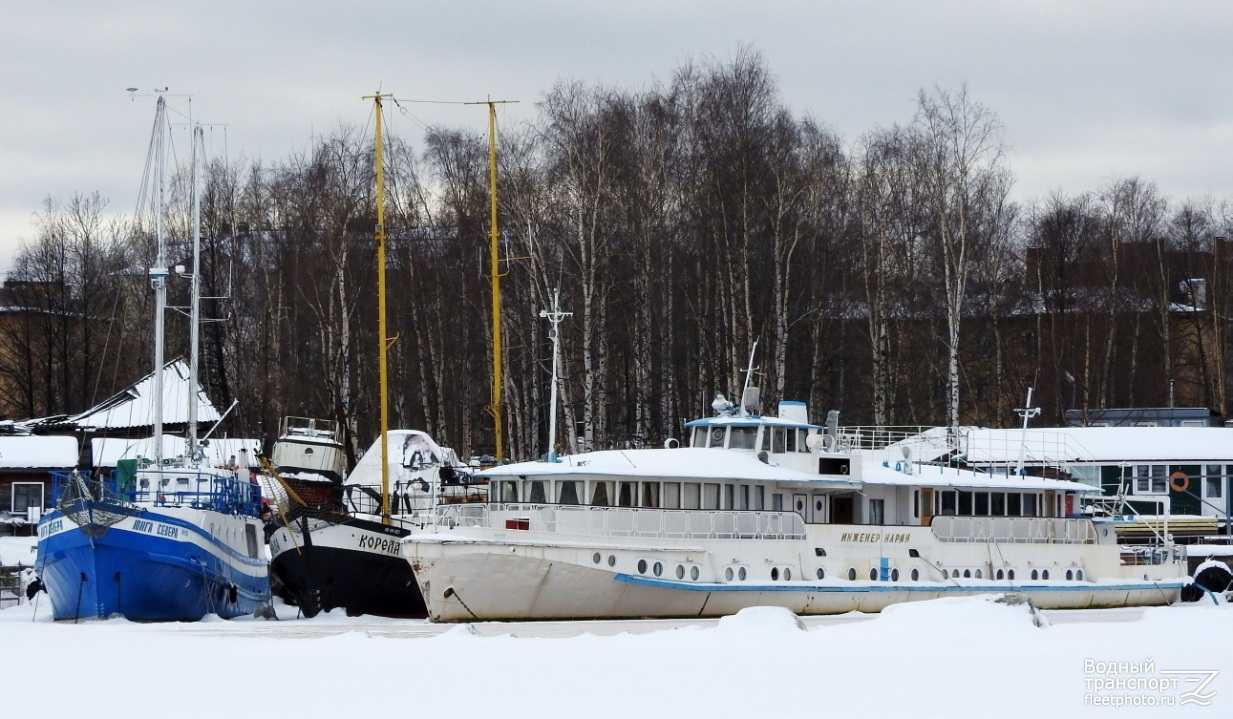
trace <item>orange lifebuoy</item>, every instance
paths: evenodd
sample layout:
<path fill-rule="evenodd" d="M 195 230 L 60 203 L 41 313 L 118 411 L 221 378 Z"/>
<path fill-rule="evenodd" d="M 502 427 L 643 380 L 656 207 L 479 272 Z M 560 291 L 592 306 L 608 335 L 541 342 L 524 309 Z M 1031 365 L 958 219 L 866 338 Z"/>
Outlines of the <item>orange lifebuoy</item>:
<path fill-rule="evenodd" d="M 1188 490 L 1190 483 L 1189 477 L 1183 472 L 1179 471 L 1175 471 L 1170 477 L 1170 487 L 1173 491 L 1181 493 Z"/>

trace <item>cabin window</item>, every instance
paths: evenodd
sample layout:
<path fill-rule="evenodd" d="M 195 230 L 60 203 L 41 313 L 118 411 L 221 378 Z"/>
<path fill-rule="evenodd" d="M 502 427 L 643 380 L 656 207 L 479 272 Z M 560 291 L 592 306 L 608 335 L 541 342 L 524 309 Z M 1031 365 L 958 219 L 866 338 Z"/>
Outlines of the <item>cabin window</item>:
<path fill-rule="evenodd" d="M 731 484 L 724 484 L 724 504 L 722 508 L 732 510 L 735 506 L 735 486 Z"/>
<path fill-rule="evenodd" d="M 797 451 L 803 453 L 809 453 L 809 449 L 808 442 L 809 430 L 802 429 L 797 431 L 799 433 Z"/>
<path fill-rule="evenodd" d="M 703 485 L 703 500 L 702 509 L 706 509 L 710 510 L 719 509 L 720 493 L 720 485 L 716 483 L 707 483 Z"/>
<path fill-rule="evenodd" d="M 978 516 L 989 516 L 989 492 L 976 492 L 974 495 L 974 514 Z"/>
<path fill-rule="evenodd" d="M 797 448 L 798 430 L 792 429 L 788 429 L 786 432 L 786 452 L 796 452 Z"/>
<path fill-rule="evenodd" d="M 761 450 L 770 452 L 771 447 L 771 427 L 767 426 L 763 426 L 761 430 Z"/>
<path fill-rule="evenodd" d="M 1020 493 L 1007 493 L 1007 516 L 1014 517 L 1021 516 L 1022 505 Z"/>
<path fill-rule="evenodd" d="M 751 503 L 750 508 L 754 510 L 760 510 L 764 509 L 764 487 L 760 486 L 754 486 L 752 489 Z"/>
<path fill-rule="evenodd" d="M 596 482 L 592 491 L 591 505 L 596 506 L 610 506 L 611 502 L 610 497 L 611 493 L 610 482 Z"/>
<path fill-rule="evenodd" d="M 701 484 L 691 482 L 689 483 L 684 483 L 683 508 L 688 509 L 699 509 L 701 498 Z"/>
<path fill-rule="evenodd" d="M 637 483 L 633 482 L 624 482 L 619 482 L 618 506 L 623 507 L 635 507 L 637 498 Z"/>
<path fill-rule="evenodd" d="M 560 481 L 558 484 L 558 503 L 565 505 L 575 505 L 579 504 L 579 482 L 575 481 Z"/>
<path fill-rule="evenodd" d="M 772 503 L 771 510 L 774 511 L 779 512 L 783 511 L 784 503 L 784 495 L 781 493 L 772 493 Z"/>
<path fill-rule="evenodd" d="M 248 553 L 248 557 L 254 559 L 258 558 L 259 545 L 257 539 L 257 528 L 252 524 L 247 524 L 245 527 L 246 548 Z"/>
<path fill-rule="evenodd" d="M 920 518 L 920 490 L 913 490 L 913 518 Z"/>
<path fill-rule="evenodd" d="M 1030 517 L 1038 516 L 1037 514 L 1038 496 L 1035 494 L 1024 494 L 1022 512 L 1023 516 Z"/>
<path fill-rule="evenodd" d="M 518 482 L 514 480 L 503 480 L 498 482 L 498 494 L 497 501 L 502 502 L 511 503 L 518 502 Z"/>
<path fill-rule="evenodd" d="M 726 431 L 724 427 L 713 427 L 710 429 L 709 440 L 709 447 L 714 448 L 722 448 L 724 445 L 724 439 Z"/>
<path fill-rule="evenodd" d="M 1006 509 L 1005 494 L 1001 492 L 991 493 L 991 516 L 1006 516 Z"/>
<path fill-rule="evenodd" d="M 958 492 L 958 514 L 961 516 L 971 516 L 973 512 L 972 494 L 968 492 Z"/>
<path fill-rule="evenodd" d="M 744 510 L 749 509 L 749 485 L 738 485 L 737 502 L 735 509 Z"/>
<path fill-rule="evenodd" d="M 885 512 L 884 507 L 885 502 L 881 499 L 871 499 L 869 502 L 869 524 L 878 525 L 885 524 L 884 517 Z"/>
<path fill-rule="evenodd" d="M 663 507 L 669 509 L 679 509 L 681 506 L 681 484 L 678 482 L 667 482 L 663 484 Z"/>
<path fill-rule="evenodd" d="M 1213 499 L 1222 497 L 1223 483 L 1223 479 L 1221 475 L 1222 465 L 1206 465 L 1206 476 L 1204 480 L 1204 496 Z"/>
<path fill-rule="evenodd" d="M 772 453 L 784 453 L 786 450 L 786 430 L 783 428 L 778 427 L 773 428 L 772 437 Z"/>
<path fill-rule="evenodd" d="M 753 450 L 756 446 L 757 427 L 732 427 L 728 445 L 730 449 L 742 449 Z"/>
<path fill-rule="evenodd" d="M 1136 465 L 1134 469 L 1135 494 L 1163 494 L 1167 492 L 1168 472 L 1168 465 Z"/>
<path fill-rule="evenodd" d="M 645 507 L 658 508 L 660 504 L 659 490 L 660 488 L 658 483 L 650 482 L 644 482 L 642 485 L 642 501 L 641 506 Z"/>
<path fill-rule="evenodd" d="M 691 447 L 702 448 L 706 447 L 707 433 L 707 427 L 694 427 L 691 443 Z"/>
<path fill-rule="evenodd" d="M 532 480 L 530 483 L 530 489 L 528 501 L 532 503 L 546 503 L 545 482 L 541 480 Z"/>
<path fill-rule="evenodd" d="M 957 492 L 953 490 L 945 490 L 941 492 L 941 514 L 945 516 L 955 516 L 957 508 Z"/>
<path fill-rule="evenodd" d="M 43 483 L 36 483 L 14 482 L 12 486 L 11 509 L 13 513 L 25 514 L 32 507 L 43 509 Z"/>

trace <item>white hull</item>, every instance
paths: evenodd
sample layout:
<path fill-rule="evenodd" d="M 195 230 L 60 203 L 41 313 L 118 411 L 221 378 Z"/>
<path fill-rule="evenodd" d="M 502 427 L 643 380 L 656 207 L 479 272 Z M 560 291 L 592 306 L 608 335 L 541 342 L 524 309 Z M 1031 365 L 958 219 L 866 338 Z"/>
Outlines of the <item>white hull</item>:
<path fill-rule="evenodd" d="M 893 603 L 962 595 L 1010 593 L 1026 596 L 1039 608 L 1073 608 L 1163 605 L 1178 600 L 1185 564 L 1124 565 L 1117 545 L 1090 543 L 1042 543 L 942 542 L 926 527 L 808 525 L 804 539 L 684 539 L 567 535 L 556 532 L 465 527 L 410 537 L 403 545 L 433 620 L 444 621 L 724 616 L 751 606 L 781 606 L 801 615 L 878 611 Z"/>

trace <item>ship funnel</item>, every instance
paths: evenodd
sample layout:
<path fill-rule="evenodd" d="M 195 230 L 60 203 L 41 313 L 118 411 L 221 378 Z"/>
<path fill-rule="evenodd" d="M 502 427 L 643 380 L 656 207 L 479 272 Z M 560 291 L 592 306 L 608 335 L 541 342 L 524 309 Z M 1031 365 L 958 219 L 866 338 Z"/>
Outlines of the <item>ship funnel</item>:
<path fill-rule="evenodd" d="M 808 424 L 808 415 L 807 406 L 804 402 L 784 400 L 780 402 L 778 413 L 779 418 L 791 421 Z"/>

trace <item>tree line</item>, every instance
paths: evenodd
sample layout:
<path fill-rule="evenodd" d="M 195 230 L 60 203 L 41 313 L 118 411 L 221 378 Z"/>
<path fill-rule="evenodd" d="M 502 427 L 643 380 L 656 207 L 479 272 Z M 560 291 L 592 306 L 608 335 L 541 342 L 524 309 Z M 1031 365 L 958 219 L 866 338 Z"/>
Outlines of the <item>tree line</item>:
<path fill-rule="evenodd" d="M 1026 204 L 1011 201 L 1013 178 L 1000 121 L 964 88 L 921 90 L 910 122 L 877 128 L 848 144 L 819 120 L 790 112 L 760 54 L 745 49 L 730 60 L 683 64 L 667 81 L 639 91 L 564 80 L 546 92 L 531 123 L 502 128 L 498 144 L 506 446 L 520 459 L 546 453 L 551 341 L 537 311 L 550 307 L 554 288 L 571 317 L 561 326 L 560 450 L 657 444 L 706 411 L 716 391 L 737 398 L 753 345 L 764 412 L 781 399 L 807 400 L 815 418 L 837 408 L 846 424 L 1010 425 L 1029 385 L 1052 423 L 1068 409 L 1187 404 L 1227 411 L 1230 206 L 1213 198 L 1170 202 L 1149 182 L 1131 176 L 1079 194 L 1058 193 Z M 279 162 L 213 160 L 205 169 L 202 208 L 204 294 L 203 383 L 217 404 L 240 400 L 230 432 L 271 439 L 283 414 L 334 418 L 346 427 L 353 452 L 369 446 L 377 420 L 373 147 L 369 132 L 344 126 Z M 489 207 L 487 137 L 471 130 L 432 127 L 417 150 L 395 136 L 385 151 L 391 418 L 394 426 L 420 428 L 464 454 L 492 453 Z M 7 280 L 0 332 L 0 404 L 10 419 L 78 412 L 150 371 L 152 222 L 139 216 L 107 221 L 105 198 L 85 194 L 44 206 L 34 239 L 21 246 Z M 188 173 L 172 180 L 167 213 L 173 257 L 186 263 L 190 238 Z M 186 353 L 187 331 L 173 314 L 168 351 Z M 172 282 L 181 305 L 189 284 Z"/>

